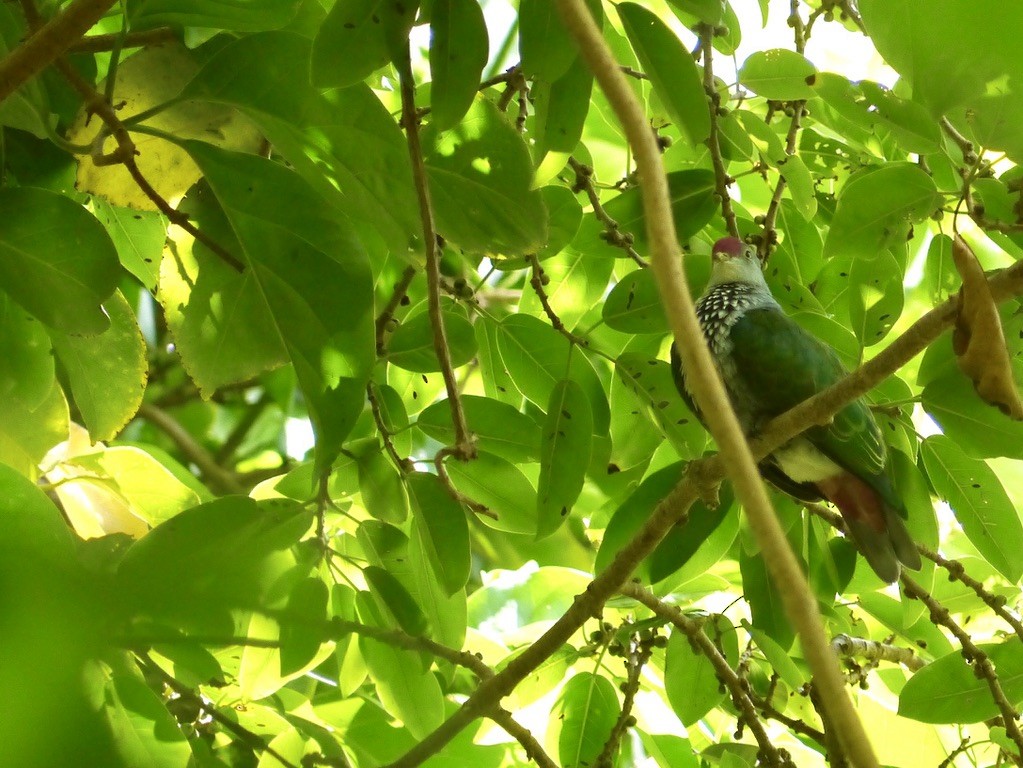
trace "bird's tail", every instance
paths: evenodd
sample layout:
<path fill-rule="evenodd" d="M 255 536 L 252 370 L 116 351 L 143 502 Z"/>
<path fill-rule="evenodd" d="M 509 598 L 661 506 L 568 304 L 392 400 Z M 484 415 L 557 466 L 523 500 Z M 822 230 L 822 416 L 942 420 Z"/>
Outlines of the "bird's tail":
<path fill-rule="evenodd" d="M 874 571 L 884 581 L 890 583 L 898 580 L 902 565 L 914 571 L 921 567 L 920 555 L 898 510 L 883 500 L 877 491 L 850 473 L 843 474 L 817 483 L 824 496 L 838 508 L 842 515 L 850 534 Z"/>

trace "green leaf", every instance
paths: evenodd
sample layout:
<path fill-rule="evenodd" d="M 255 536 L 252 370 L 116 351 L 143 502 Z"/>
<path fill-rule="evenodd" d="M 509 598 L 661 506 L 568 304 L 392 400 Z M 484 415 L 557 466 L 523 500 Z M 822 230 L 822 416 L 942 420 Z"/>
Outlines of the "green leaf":
<path fill-rule="evenodd" d="M 710 221 L 716 209 L 713 172 L 705 169 L 689 169 L 668 173 L 668 183 L 676 232 L 680 241 L 684 241 L 696 235 Z M 605 212 L 618 223 L 621 231 L 632 235 L 635 249 L 642 254 L 648 252 L 649 246 L 646 237 L 646 227 L 639 187 L 632 187 L 604 204 Z M 611 245 L 601 236 L 605 226 L 591 214 L 587 214 L 572 246 L 589 257 L 625 258 L 626 254 L 621 249 Z"/>
<path fill-rule="evenodd" d="M 921 402 L 928 414 L 938 422 L 944 432 L 966 455 L 978 458 L 1006 457 L 1023 460 L 1023 424 L 1012 419 L 980 399 L 968 378 L 956 369 L 927 383 L 921 395 Z M 1017 364 L 1014 368 L 1019 376 Z"/>
<path fill-rule="evenodd" d="M 470 108 L 480 84 L 480 78 L 488 57 L 488 34 L 482 10 L 477 3 L 454 0 L 433 0 L 430 54 L 432 120 L 441 131 L 456 125 Z"/>
<path fill-rule="evenodd" d="M 763 632 L 784 649 L 790 648 L 795 637 L 795 633 L 785 611 L 781 596 L 772 582 L 760 553 L 749 554 L 741 547 L 739 561 L 744 597 L 749 605 L 754 627 Z"/>
<path fill-rule="evenodd" d="M 100 223 L 81 206 L 65 196 L 39 189 L 7 187 L 0 189 L 0 287 L 29 312 L 48 326 L 71 333 L 98 334 L 108 327 L 108 321 L 100 306 L 113 292 L 120 275 L 120 267 L 113 244 Z"/>
<path fill-rule="evenodd" d="M 538 529 L 537 504 L 536 492 L 529 480 L 514 465 L 497 456 L 481 451 L 475 460 L 468 462 L 448 461 L 446 465 L 452 483 L 458 491 L 484 506 L 498 517 L 481 516 L 480 521 L 489 527 L 509 533 L 535 535 Z"/>
<path fill-rule="evenodd" d="M 358 83 L 392 60 L 393 52 L 389 40 L 389 34 L 400 38 L 400 32 L 404 28 L 406 40 L 419 3 L 394 0 L 337 0 L 322 23 L 314 40 L 311 55 L 311 79 L 314 86 L 344 88 Z"/>
<path fill-rule="evenodd" d="M 654 584 L 666 578 L 686 565 L 703 545 L 709 542 L 731 511 L 732 505 L 731 491 L 724 491 L 717 507 L 712 510 L 697 500 L 692 506 L 686 522 L 675 526 L 638 567 L 635 573 L 648 584 Z M 594 569 L 596 573 L 602 572 L 619 552 L 635 535 L 649 518 L 657 506 L 682 480 L 685 465 L 679 462 L 660 469 L 648 476 L 614 511 L 607 525 L 595 560 Z"/>
<path fill-rule="evenodd" d="M 703 87 L 702 77 L 692 56 L 673 32 L 654 13 L 635 3 L 621 3 L 616 7 L 626 32 L 646 75 L 650 78 L 654 90 L 666 108 L 671 119 L 687 136 L 691 145 L 696 146 L 702 143 L 710 134 L 709 102 Z"/>
<path fill-rule="evenodd" d="M 649 333 L 665 333 L 669 330 L 668 324 L 653 273 L 648 269 L 637 269 L 622 278 L 615 286 L 607 297 L 602 308 L 602 317 L 606 324 L 615 330 L 630 334 Z"/>
<path fill-rule="evenodd" d="M 898 715 L 927 723 L 976 723 L 998 716 L 1000 711 L 993 698 L 987 681 L 979 677 L 975 668 L 964 660 L 962 652 L 957 650 L 938 659 L 913 674 L 900 693 Z M 1023 701 L 1023 650 L 1018 642 L 1011 640 L 1001 644 L 982 644 L 978 647 L 988 656 L 995 666 L 999 682 L 1010 705 L 1017 706 Z"/>
<path fill-rule="evenodd" d="M 491 572 L 483 586 L 468 597 L 468 620 L 471 626 L 480 626 L 499 615 L 501 625 L 511 631 L 539 622 L 555 621 L 570 607 L 574 600 L 573 596 L 584 590 L 592 577 L 588 574 L 568 568 L 553 566 L 538 567 L 534 561 L 515 571 L 500 569 Z"/>
<path fill-rule="evenodd" d="M 110 446 L 94 452 L 71 457 L 66 463 L 99 477 L 107 479 L 113 484 L 113 489 L 125 499 L 134 514 L 150 525 L 155 526 L 200 503 L 201 499 L 193 490 L 182 483 L 156 459 L 141 449 L 133 446 Z"/>
<path fill-rule="evenodd" d="M 939 234 L 934 236 L 929 246 L 924 267 L 924 281 L 927 287 L 930 299 L 935 303 L 943 301 L 953 294 L 959 287 L 961 280 L 952 257 L 952 239 L 947 235 Z"/>
<path fill-rule="evenodd" d="M 387 348 L 387 360 L 392 364 L 410 371 L 422 373 L 442 371 L 434 346 L 434 331 L 430 316 L 424 305 L 421 310 L 407 317 L 391 336 Z M 449 301 L 444 301 L 440 307 L 452 366 L 458 368 L 472 360 L 477 350 L 475 334 L 463 308 Z"/>
<path fill-rule="evenodd" d="M 299 5 L 299 0 L 247 0 L 243 4 L 232 0 L 131 0 L 128 4 L 128 13 L 133 31 L 163 26 L 182 26 L 232 30 L 238 32 L 253 32 L 282 27 L 292 19 Z"/>
<path fill-rule="evenodd" d="M 69 420 L 68 405 L 59 386 L 53 385 L 42 402 L 31 410 L 12 398 L 4 403 L 3 417 L 0 421 L 0 462 L 14 468 L 27 477 L 35 477 L 38 472 L 38 466 L 49 450 L 69 437 Z"/>
<path fill-rule="evenodd" d="M 606 434 L 609 424 L 610 416 L 604 388 L 589 362 L 579 353 L 572 354 L 568 340 L 540 319 L 529 315 L 510 315 L 501 323 L 498 333 L 498 346 L 505 368 L 519 391 L 540 408 L 546 408 L 555 384 L 563 378 L 567 372 L 570 378 L 580 384 L 590 399 L 595 434 Z"/>
<path fill-rule="evenodd" d="M 939 496 L 948 502 L 970 540 L 990 564 L 1012 582 L 1018 581 L 1023 574 L 1023 527 L 1018 514 L 997 477 L 984 461 L 968 457 L 953 440 L 943 435 L 934 435 L 923 441 L 921 455 L 932 485 Z"/>
<path fill-rule="evenodd" d="M 105 683 L 103 713 L 116 742 L 117 748 L 125 765 L 144 765 L 162 768 L 184 768 L 190 764 L 192 751 L 184 734 L 162 700 L 146 683 L 137 672 L 133 674 L 126 670 L 116 670 Z"/>
<path fill-rule="evenodd" d="M 843 187 L 838 199 L 838 204 L 825 244 L 825 258 L 835 259 L 841 256 L 857 256 L 870 258 L 889 246 L 905 243 L 910 224 L 925 219 L 942 203 L 932 178 L 914 163 L 890 163 L 883 166 L 866 169 L 852 176 Z"/>
<path fill-rule="evenodd" d="M 280 674 L 285 677 L 305 668 L 316 656 L 323 646 L 325 639 L 323 631 L 317 628 L 326 628 L 329 593 L 327 586 L 320 578 L 310 577 L 299 582 L 289 596 L 287 605 L 280 618 Z"/>
<path fill-rule="evenodd" d="M 54 364 L 46 328 L 0 290 L 0 397 L 4 402 L 15 401 L 26 410 L 32 411 L 45 400 L 55 383 Z"/>
<path fill-rule="evenodd" d="M 119 433 L 137 412 L 145 390 L 148 368 L 145 343 L 131 307 L 119 290 L 102 305 L 111 325 L 98 336 L 86 338 L 53 330 L 49 333 L 55 353 L 68 377 L 71 394 L 93 441 L 109 440 Z"/>
<path fill-rule="evenodd" d="M 424 128 L 421 137 L 438 233 L 465 249 L 486 254 L 516 255 L 535 251 L 546 241 L 547 217 L 539 190 L 533 188 L 533 167 L 529 152 L 522 138 L 501 112 L 488 100 L 478 97 L 461 122 L 450 130 L 440 131 L 430 124 Z"/>
<path fill-rule="evenodd" d="M 792 155 L 779 162 L 779 169 L 788 186 L 789 191 L 796 209 L 803 218 L 809 221 L 815 214 L 817 210 L 817 203 L 814 182 L 803 160 L 797 155 Z"/>
<path fill-rule="evenodd" d="M 697 458 L 702 455 L 707 441 L 707 433 L 696 418 L 688 409 L 675 388 L 669 363 L 637 353 L 627 352 L 619 356 L 614 372 L 621 378 L 635 398 L 645 415 L 658 426 L 682 458 Z"/>
<path fill-rule="evenodd" d="M 656 761 L 658 768 L 700 768 L 700 763 L 697 758 L 695 750 L 689 740 L 680 736 L 669 734 L 649 734 L 637 728 L 637 733 L 641 740 L 647 754 Z"/>
<path fill-rule="evenodd" d="M 715 668 L 708 657 L 694 648 L 692 642 L 686 634 L 676 629 L 670 635 L 665 655 L 664 683 L 666 695 L 674 711 L 687 727 L 695 724 L 723 700 L 725 691 L 715 672 Z M 726 641 L 724 654 L 730 666 L 734 666 L 738 659 L 736 632 L 731 626 L 725 627 L 724 616 L 717 616 L 717 623 L 724 631 L 719 637 Z M 705 628 L 708 633 L 715 632 L 714 623 L 707 623 Z"/>
<path fill-rule="evenodd" d="M 537 254 L 538 259 L 544 259 L 561 253 L 574 237 L 579 228 L 583 215 L 581 206 L 575 195 L 568 189 L 562 186 L 550 185 L 540 189 L 549 216 L 548 239 L 545 245 Z"/>
<path fill-rule="evenodd" d="M 308 62 L 312 43 L 307 39 L 292 33 L 270 32 L 243 37 L 222 47 L 184 89 L 183 97 L 235 106 L 256 123 L 272 145 L 322 195 L 360 226 L 371 227 L 396 254 L 406 252 L 412 238 L 421 232 L 407 146 L 395 121 L 369 88 L 361 83 L 342 90 L 322 91 L 311 86 L 306 69 L 300 66 L 279 66 L 279 62 Z M 237 77 L 238 72 L 247 72 L 246 78 Z"/>
<path fill-rule="evenodd" d="M 535 108 L 535 129 L 536 135 L 535 156 L 538 164 L 548 152 L 570 153 L 575 150 L 582 135 L 589 109 L 594 76 L 582 56 L 575 58 L 565 73 L 555 81 L 535 80 L 530 92 Z"/>
<path fill-rule="evenodd" d="M 406 482 L 423 538 L 431 567 L 448 595 L 453 595 L 464 587 L 470 574 L 470 553 L 468 525 L 464 508 L 450 495 L 436 475 L 417 472 L 406 476 Z"/>
<path fill-rule="evenodd" d="M 359 484 L 363 507 L 371 515 L 380 520 L 396 523 L 404 522 L 409 508 L 409 501 L 404 484 L 398 472 L 390 461 L 374 441 L 373 445 L 360 456 L 357 463 Z"/>
<path fill-rule="evenodd" d="M 766 123 L 762 117 L 746 109 L 737 109 L 732 112 L 740 122 L 758 151 L 762 153 L 772 164 L 782 163 L 790 157 L 785 152 L 781 139 L 772 127 Z"/>
<path fill-rule="evenodd" d="M 167 222 L 161 213 L 150 211 L 140 211 L 113 205 L 96 195 L 90 202 L 96 217 L 105 228 L 115 247 L 122 265 L 150 290 L 155 290 L 159 277 L 159 270 L 164 243 L 167 238 Z"/>
<path fill-rule="evenodd" d="M 539 460 L 540 431 L 537 423 L 510 405 L 488 398 L 472 395 L 462 395 L 460 399 L 467 422 L 476 438 L 478 447 L 514 463 L 534 462 Z M 452 425 L 450 403 L 444 399 L 429 406 L 420 413 L 416 423 L 422 431 L 439 442 L 450 445 L 454 443 L 454 430 Z"/>
<path fill-rule="evenodd" d="M 141 617 L 186 631 L 231 633 L 231 610 L 267 609 L 282 579 L 305 577 L 310 565 L 301 563 L 292 548 L 311 526 L 311 515 L 298 504 L 278 499 L 258 503 L 248 497 L 227 497 L 184 511 L 158 526 L 130 546 L 119 563 L 115 577 L 116 594 Z"/>
<path fill-rule="evenodd" d="M 378 601 L 378 605 L 390 612 L 398 626 L 407 633 L 416 636 L 424 635 L 428 627 L 427 619 L 419 606 L 399 580 L 387 570 L 379 566 L 371 565 L 363 568 L 363 574 L 372 594 Z"/>
<path fill-rule="evenodd" d="M 814 94 L 812 87 L 816 78 L 817 71 L 813 64 L 800 54 L 786 49 L 772 49 L 755 52 L 748 57 L 738 73 L 740 84 L 764 98 L 782 101 L 789 101 L 813 98 Z"/>
<path fill-rule="evenodd" d="M 576 44 L 560 17 L 556 5 L 545 0 L 520 0 L 519 11 L 519 43 L 523 72 L 526 76 L 554 82 L 563 75 L 578 55 Z"/>
<path fill-rule="evenodd" d="M 889 129 L 903 148 L 910 152 L 925 154 L 941 151 L 941 133 L 938 125 L 924 107 L 917 103 L 899 97 L 886 88 L 870 81 L 860 81 L 859 87 L 865 98 L 864 106 L 877 121 Z"/>
<path fill-rule="evenodd" d="M 240 243 L 247 268 L 244 277 L 254 282 L 265 302 L 266 311 L 295 371 L 317 435 L 316 464 L 318 473 L 326 473 L 363 408 L 365 388 L 375 356 L 372 276 L 366 252 L 342 218 L 329 208 L 298 175 L 280 165 L 261 158 L 230 153 L 196 142 L 188 142 L 185 147 L 197 162 L 220 201 Z"/>
<path fill-rule="evenodd" d="M 0 126 L 5 126 L 26 131 L 41 139 L 45 139 L 51 133 L 48 124 L 50 117 L 49 99 L 41 78 L 31 78 L 0 103 Z M 5 5 L 0 8 L 0 57 L 5 57 L 23 41 L 27 33 L 24 22 Z"/>
<path fill-rule="evenodd" d="M 444 716 L 444 699 L 438 680 L 431 671 L 425 670 L 414 654 L 360 635 L 359 645 L 381 701 L 386 711 L 401 719 L 408 731 L 417 739 L 422 739 L 440 725 Z M 387 628 L 381 621 L 368 595 L 360 592 L 357 599 L 360 619 L 365 623 Z"/>
<path fill-rule="evenodd" d="M 884 250 L 875 258 L 869 260 L 861 258 L 853 261 L 849 278 L 849 308 L 853 330 L 863 346 L 869 346 L 879 342 L 886 336 L 901 315 L 905 299 L 902 269 L 893 256 Z"/>
<path fill-rule="evenodd" d="M 605 677 L 586 672 L 580 672 L 571 678 L 562 690 L 552 710 L 550 720 L 552 730 L 557 733 L 558 755 L 559 764 L 566 768 L 584 768 L 595 763 L 609 737 L 621 711 L 616 689 L 613 683 Z M 612 754 L 612 764 L 616 757 Z"/>
<path fill-rule="evenodd" d="M 565 521 L 581 491 L 590 459 L 593 430 L 593 420 L 589 399 L 581 386 L 570 379 L 563 379 L 554 386 L 547 407 L 547 418 L 542 429 L 540 472 L 537 497 L 537 511 L 538 517 L 537 538 L 542 538 L 556 531 Z"/>

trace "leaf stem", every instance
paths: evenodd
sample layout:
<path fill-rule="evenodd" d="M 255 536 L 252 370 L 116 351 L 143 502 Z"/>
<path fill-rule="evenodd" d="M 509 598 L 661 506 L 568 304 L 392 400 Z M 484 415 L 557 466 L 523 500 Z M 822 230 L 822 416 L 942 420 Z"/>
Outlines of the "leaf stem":
<path fill-rule="evenodd" d="M 405 130 L 423 230 L 429 311 L 433 332 L 434 348 L 441 368 L 455 432 L 454 453 L 465 460 L 473 459 L 476 454 L 475 442 L 466 422 L 453 369 L 443 321 L 440 299 L 440 277 L 438 243 L 428 182 L 419 132 L 419 117 L 416 111 L 410 48 L 406 48 L 395 63 L 399 73 L 403 125 Z"/>

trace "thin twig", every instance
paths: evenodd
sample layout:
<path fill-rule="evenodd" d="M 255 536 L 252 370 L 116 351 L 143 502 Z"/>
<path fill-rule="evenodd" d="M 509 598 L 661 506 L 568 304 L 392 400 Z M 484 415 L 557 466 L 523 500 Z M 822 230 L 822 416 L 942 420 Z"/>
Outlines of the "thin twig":
<path fill-rule="evenodd" d="M 405 129 L 423 231 L 428 294 L 429 314 L 433 330 L 433 341 L 436 355 L 440 364 L 455 432 L 454 451 L 464 459 L 473 459 L 476 454 L 475 443 L 467 425 L 454 374 L 443 319 L 440 297 L 440 274 L 437 235 L 435 229 L 433 212 L 419 132 L 419 120 L 415 106 L 415 89 L 409 49 L 405 49 L 397 64 L 399 74 L 402 108 L 402 122 Z"/>
<path fill-rule="evenodd" d="M 213 489 L 221 493 L 245 495 L 245 490 L 238 482 L 232 473 L 218 464 L 212 454 L 196 441 L 192 434 L 178 423 L 172 416 L 162 409 L 150 403 L 142 403 L 139 408 L 138 415 L 158 428 L 170 437 L 189 461 L 198 467 L 203 476 L 209 483 Z"/>
<path fill-rule="evenodd" d="M 1023 765 L 1023 734 L 1020 730 L 1018 720 L 1019 716 L 1002 688 L 995 668 L 988 655 L 975 644 L 969 634 L 952 619 L 950 612 L 904 572 L 900 578 L 904 592 L 908 597 L 921 600 L 930 612 L 930 619 L 932 623 L 943 626 L 955 636 L 961 647 L 964 657 L 971 662 L 974 674 L 985 681 L 993 699 L 1001 714 L 1001 723 L 1005 727 L 1007 736 L 1015 743 L 1018 754 L 1008 753 L 1016 765 Z"/>
<path fill-rule="evenodd" d="M 710 661 L 719 680 L 726 688 L 742 716 L 743 721 L 750 729 L 760 749 L 760 754 L 769 766 L 794 766 L 788 753 L 775 747 L 768 737 L 754 705 L 747 693 L 742 681 L 703 629 L 702 623 L 687 616 L 676 606 L 670 605 L 658 599 L 649 591 L 634 581 L 623 586 L 620 592 L 642 604 L 663 619 L 669 621 L 687 636 L 697 649 Z"/>
<path fill-rule="evenodd" d="M 197 707 L 226 730 L 234 734 L 240 741 L 256 751 L 268 753 L 285 768 L 300 768 L 271 747 L 262 737 L 220 713 L 214 704 L 194 692 L 187 686 L 166 672 L 145 653 L 138 653 L 137 655 L 148 672 L 160 678 L 164 684 L 179 696 Z"/>
<path fill-rule="evenodd" d="M 215 462 L 219 465 L 223 465 L 230 460 L 234 453 L 242 443 L 264 410 L 272 401 L 270 395 L 264 391 L 256 402 L 251 404 L 246 403 L 247 408 L 225 440 L 218 449 L 214 457 Z"/>
<path fill-rule="evenodd" d="M 397 452 L 392 440 L 392 434 L 383 419 L 373 382 L 368 382 L 366 389 L 367 397 L 373 417 L 387 453 L 391 458 L 397 468 L 403 475 L 414 470 L 414 464 L 407 458 L 401 457 Z"/>
<path fill-rule="evenodd" d="M 535 762 L 541 768 L 558 768 L 556 764 L 529 730 L 516 721 L 509 711 L 497 706 L 487 716 L 519 742 L 525 751 L 527 760 Z"/>
<path fill-rule="evenodd" d="M 1006 599 L 992 593 L 984 587 L 982 583 L 970 576 L 961 562 L 946 558 L 925 546 L 918 544 L 917 548 L 921 555 L 930 560 L 947 571 L 951 579 L 958 581 L 971 589 L 990 609 L 1010 626 L 1020 640 L 1023 641 L 1023 622 L 1006 609 Z"/>
<path fill-rule="evenodd" d="M 376 352 L 378 356 L 383 356 L 386 350 L 386 336 L 397 309 L 406 298 L 407 292 L 417 272 L 416 268 L 412 266 L 406 267 L 398 281 L 395 285 L 391 296 L 378 316 L 375 323 Z"/>
<path fill-rule="evenodd" d="M 0 61 L 0 104 L 18 88 L 66 52 L 70 46 L 95 25 L 117 0 L 73 0 L 63 12 L 49 20 L 25 41 Z"/>
<path fill-rule="evenodd" d="M 734 181 L 727 173 L 721 153 L 718 117 L 722 108 L 713 73 L 713 46 L 714 26 L 703 23 L 700 27 L 700 36 L 704 70 L 704 88 L 708 101 L 710 120 L 710 133 L 708 139 L 708 146 L 715 174 L 716 186 L 716 193 L 719 198 L 722 213 L 728 233 L 735 237 L 739 236 L 736 220 L 727 187 Z"/>
<path fill-rule="evenodd" d="M 245 267 L 237 258 L 221 246 L 207 234 L 193 225 L 186 214 L 176 209 L 155 190 L 141 172 L 135 160 L 136 150 L 128 131 L 117 116 L 112 105 L 65 60 L 57 58 L 55 65 L 67 81 L 84 98 L 87 109 L 100 117 L 118 144 L 116 151 L 106 155 L 92 157 L 96 166 L 123 164 L 141 190 L 168 219 L 172 223 L 183 229 L 205 245 L 222 260 L 236 271 L 243 272 Z"/>
<path fill-rule="evenodd" d="M 545 313 L 550 321 L 553 328 L 566 337 L 570 343 L 586 348 L 589 344 L 587 340 L 569 331 L 551 306 L 544 287 L 546 275 L 535 254 L 530 254 L 526 257 L 531 266 L 532 272 L 530 284 L 537 296 Z"/>
<path fill-rule="evenodd" d="M 620 687 L 624 695 L 620 713 L 600 753 L 593 763 L 596 766 L 609 766 L 613 764 L 613 757 L 617 752 L 622 739 L 630 727 L 636 725 L 636 719 L 632 714 L 635 702 L 635 696 L 639 692 L 641 672 L 653 653 L 655 636 L 644 637 L 639 633 L 634 633 L 629 640 L 629 646 L 625 659 L 627 671 L 626 682 Z"/>
<path fill-rule="evenodd" d="M 438 476 L 448 493 L 457 501 L 465 505 L 476 514 L 488 517 L 495 520 L 499 519 L 498 515 L 483 504 L 474 500 L 457 490 L 451 480 L 444 463 L 445 459 L 450 456 L 459 459 L 451 447 L 439 450 L 434 459 L 434 463 Z"/>
<path fill-rule="evenodd" d="M 618 222 L 609 215 L 603 207 L 593 181 L 593 169 L 577 161 L 574 157 L 570 157 L 568 162 L 575 174 L 575 182 L 573 186 L 573 192 L 584 191 L 588 197 L 595 216 L 604 226 L 602 237 L 608 244 L 621 249 L 634 261 L 642 267 L 649 267 L 648 262 L 639 255 L 633 248 L 634 239 L 631 233 L 621 231 Z"/>

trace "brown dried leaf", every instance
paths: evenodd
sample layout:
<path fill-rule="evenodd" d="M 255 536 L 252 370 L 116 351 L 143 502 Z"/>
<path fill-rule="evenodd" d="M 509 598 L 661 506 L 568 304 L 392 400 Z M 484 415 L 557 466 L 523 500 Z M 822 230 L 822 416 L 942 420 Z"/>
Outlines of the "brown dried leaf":
<path fill-rule="evenodd" d="M 963 280 L 958 299 L 958 312 L 953 333 L 953 346 L 960 369 L 971 379 L 978 394 L 984 401 L 999 408 L 1005 414 L 1017 420 L 1023 420 L 1023 405 L 1013 378 L 1009 356 L 998 312 L 981 265 L 967 243 L 957 235 L 953 244 L 953 256 L 957 269 Z"/>

